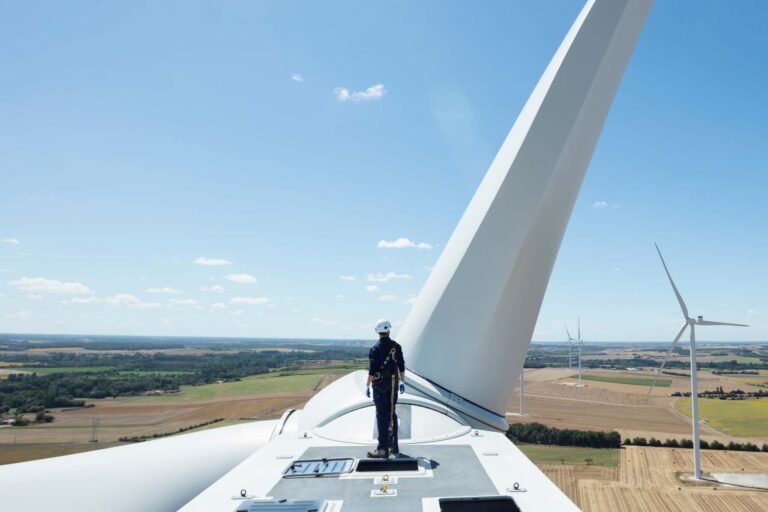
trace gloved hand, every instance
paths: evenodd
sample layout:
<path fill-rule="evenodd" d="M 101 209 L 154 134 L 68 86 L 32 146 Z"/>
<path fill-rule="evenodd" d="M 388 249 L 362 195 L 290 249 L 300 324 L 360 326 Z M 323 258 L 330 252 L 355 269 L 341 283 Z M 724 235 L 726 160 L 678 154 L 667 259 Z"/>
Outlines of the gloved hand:
<path fill-rule="evenodd" d="M 366 387 L 366 391 L 365 393 L 367 397 L 367 398 L 371 398 L 371 392 L 370 387 Z"/>
<path fill-rule="evenodd" d="M 399 390 L 400 394 L 403 394 L 405 391 L 405 387 L 404 383 L 401 382 L 399 386 Z"/>

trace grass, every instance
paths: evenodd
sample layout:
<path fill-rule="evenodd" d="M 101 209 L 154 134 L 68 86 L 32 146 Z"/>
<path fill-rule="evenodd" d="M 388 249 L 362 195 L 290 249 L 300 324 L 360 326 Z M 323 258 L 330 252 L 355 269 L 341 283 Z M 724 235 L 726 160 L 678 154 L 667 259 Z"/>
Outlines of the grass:
<path fill-rule="evenodd" d="M 582 380 L 588 380 L 602 382 L 644 386 L 650 386 L 654 383 L 652 378 L 638 377 L 607 376 L 582 374 Z M 656 387 L 669 387 L 673 381 L 669 379 L 661 379 L 661 378 L 656 381 Z M 579 375 L 573 375 L 569 378 L 577 379 Z"/>
<path fill-rule="evenodd" d="M 521 451 L 536 464 L 553 464 L 586 465 L 585 459 L 589 458 L 592 459 L 592 465 L 600 466 L 613 467 L 618 466 L 620 449 L 606 449 L 543 445 L 527 444 L 515 444 Z"/>
<path fill-rule="evenodd" d="M 699 417 L 706 420 L 708 425 L 726 434 L 741 437 L 768 437 L 768 399 L 742 400 L 731 400 L 705 399 L 699 398 Z M 683 398 L 677 402 L 677 410 L 691 417 L 690 398 Z"/>
<path fill-rule="evenodd" d="M 196 373 L 191 371 L 173 371 L 151 370 L 124 370 L 117 372 L 117 375 L 122 376 L 141 376 L 150 375 L 163 376 L 182 375 Z"/>
<path fill-rule="evenodd" d="M 0 465 L 60 456 L 116 446 L 116 443 L 36 443 L 34 444 L 5 444 L 0 452 Z"/>
<path fill-rule="evenodd" d="M 160 402 L 167 401 L 197 401 L 216 400 L 230 397 L 282 393 L 294 393 L 311 392 L 319 386 L 325 375 L 332 373 L 341 373 L 341 368 L 338 372 L 323 370 L 300 372 L 288 375 L 270 374 L 247 377 L 237 382 L 227 382 L 219 384 L 208 384 L 197 386 L 181 386 L 179 393 L 142 397 L 131 397 L 120 400 L 133 401 Z"/>
<path fill-rule="evenodd" d="M 22 372 L 35 373 L 39 375 L 47 375 L 55 373 L 67 373 L 90 372 L 99 372 L 111 370 L 114 367 L 106 366 L 98 366 L 94 367 L 15 367 L 14 369 Z"/>

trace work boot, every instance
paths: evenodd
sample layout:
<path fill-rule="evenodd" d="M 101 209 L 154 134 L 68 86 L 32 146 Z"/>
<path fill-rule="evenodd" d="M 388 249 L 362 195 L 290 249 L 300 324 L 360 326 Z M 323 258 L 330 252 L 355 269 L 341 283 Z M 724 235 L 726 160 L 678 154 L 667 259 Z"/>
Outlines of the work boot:
<path fill-rule="evenodd" d="M 377 450 L 369 451 L 367 454 L 369 458 L 386 458 L 387 454 L 386 450 L 380 449 L 375 449 Z"/>

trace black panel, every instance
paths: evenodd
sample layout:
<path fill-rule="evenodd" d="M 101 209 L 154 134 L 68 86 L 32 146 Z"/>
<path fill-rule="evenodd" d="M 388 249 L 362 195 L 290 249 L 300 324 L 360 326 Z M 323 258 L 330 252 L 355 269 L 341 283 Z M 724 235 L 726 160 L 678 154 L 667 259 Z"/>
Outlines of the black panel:
<path fill-rule="evenodd" d="M 356 469 L 357 472 L 384 472 L 407 471 L 418 471 L 419 468 L 418 459 L 412 458 L 399 458 L 397 459 L 363 459 L 359 460 Z"/>
<path fill-rule="evenodd" d="M 440 509 L 441 512 L 520 512 L 520 509 L 511 496 L 489 496 L 485 497 L 472 497 L 450 498 L 443 498 L 439 499 Z"/>

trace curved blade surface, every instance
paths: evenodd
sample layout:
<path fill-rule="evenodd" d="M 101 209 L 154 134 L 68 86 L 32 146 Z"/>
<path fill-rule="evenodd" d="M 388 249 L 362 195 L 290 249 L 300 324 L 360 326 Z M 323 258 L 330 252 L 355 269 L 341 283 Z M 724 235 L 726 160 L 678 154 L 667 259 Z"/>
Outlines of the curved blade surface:
<path fill-rule="evenodd" d="M 687 321 L 680 329 L 670 346 L 662 361 L 662 363 L 657 370 L 656 374 L 654 376 L 652 384 L 649 389 L 647 396 L 648 398 L 656 385 L 657 380 L 659 376 L 670 356 L 674 348 L 679 341 L 684 332 L 688 325 Z"/>
<path fill-rule="evenodd" d="M 700 320 L 702 321 L 697 321 L 697 325 L 701 325 L 705 326 L 712 325 L 737 326 L 745 327 L 749 327 L 749 325 L 747 324 L 731 323 L 712 321 L 704 320 Z"/>
<path fill-rule="evenodd" d="M 682 298 L 673 280 L 667 267 L 664 259 L 657 244 L 655 244 L 658 253 L 662 263 L 667 276 L 675 294 L 681 308 L 686 321 L 689 317 L 689 313 L 687 307 Z"/>

